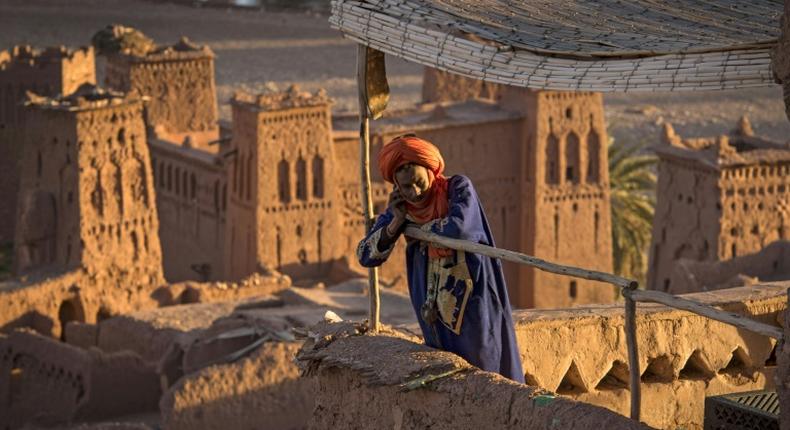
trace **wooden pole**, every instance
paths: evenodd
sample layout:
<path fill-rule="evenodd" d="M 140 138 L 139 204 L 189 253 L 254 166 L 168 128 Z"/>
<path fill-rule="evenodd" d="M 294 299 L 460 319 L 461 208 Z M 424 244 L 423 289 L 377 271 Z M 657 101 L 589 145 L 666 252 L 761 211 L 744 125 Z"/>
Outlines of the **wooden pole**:
<path fill-rule="evenodd" d="M 626 341 L 629 365 L 629 385 L 631 398 L 630 411 L 630 417 L 636 421 L 640 421 L 641 407 L 641 388 L 640 379 L 641 373 L 638 352 L 638 345 L 636 333 L 636 303 L 631 296 L 631 293 L 637 289 L 635 287 L 622 290 L 625 300 L 625 323 L 624 327 L 626 336 Z"/>
<path fill-rule="evenodd" d="M 609 283 L 624 288 L 636 288 L 636 282 L 631 280 L 607 273 L 553 263 L 531 256 L 514 251 L 506 250 L 468 241 L 444 237 L 421 230 L 415 227 L 407 227 L 404 234 L 412 238 L 440 245 L 446 248 L 461 250 L 517 263 L 530 265 L 544 271 L 563 275 Z"/>
<path fill-rule="evenodd" d="M 651 290 L 636 290 L 629 293 L 633 300 L 643 302 L 653 302 L 663 304 L 670 307 L 685 310 L 715 320 L 725 323 L 759 334 L 779 340 L 783 339 L 784 335 L 781 329 L 777 327 L 755 321 L 735 313 L 723 311 L 701 303 L 662 292 Z"/>
<path fill-rule="evenodd" d="M 370 113 L 368 108 L 367 85 L 367 61 L 368 48 L 360 43 L 357 54 L 357 77 L 359 101 L 360 130 L 359 134 L 360 144 L 360 168 L 362 191 L 362 200 L 365 223 L 365 233 L 369 233 L 374 224 L 371 186 L 370 163 L 370 138 L 369 131 Z M 376 333 L 380 327 L 380 299 L 378 275 L 378 268 L 369 268 L 368 274 L 369 288 L 369 302 L 368 329 Z"/>

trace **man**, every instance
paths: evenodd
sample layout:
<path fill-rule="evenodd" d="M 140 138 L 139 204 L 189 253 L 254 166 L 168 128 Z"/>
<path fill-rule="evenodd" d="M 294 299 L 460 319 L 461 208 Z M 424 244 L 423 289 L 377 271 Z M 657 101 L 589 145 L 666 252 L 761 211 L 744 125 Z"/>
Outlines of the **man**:
<path fill-rule="evenodd" d="M 408 240 L 406 254 L 410 297 L 427 345 L 455 353 L 484 370 L 495 372 L 518 382 L 525 382 L 516 341 L 507 290 L 500 261 L 486 256 L 440 248 L 415 240 Z M 379 155 L 378 164 L 383 178 L 394 185 L 387 210 L 380 215 L 370 233 L 360 242 L 357 252 L 360 263 L 367 267 L 379 266 L 388 258 L 398 238 L 409 223 L 422 225 L 422 229 L 442 236 L 494 246 L 494 241 L 479 199 L 469 178 L 459 175 L 448 178 L 443 176 L 444 162 L 438 149 L 430 143 L 413 135 L 399 136 L 383 147 Z"/>

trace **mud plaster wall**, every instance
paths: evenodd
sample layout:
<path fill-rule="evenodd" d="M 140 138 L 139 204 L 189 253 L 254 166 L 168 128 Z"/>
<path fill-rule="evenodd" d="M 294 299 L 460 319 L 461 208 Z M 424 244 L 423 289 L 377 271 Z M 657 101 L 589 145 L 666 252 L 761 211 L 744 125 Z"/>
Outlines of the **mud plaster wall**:
<path fill-rule="evenodd" d="M 705 262 L 688 259 L 681 259 L 675 262 L 670 279 L 671 291 L 676 294 L 722 289 L 749 285 L 762 281 L 776 281 L 790 278 L 790 241 L 774 241 L 758 252 L 722 261 Z"/>
<path fill-rule="evenodd" d="M 19 331 L 0 338 L 0 371 L 4 377 L 0 378 L 0 424 L 5 428 L 16 428 L 26 423 L 44 425 L 66 422 L 75 419 L 97 419 L 143 411 L 155 410 L 160 391 L 158 378 L 153 368 L 145 364 L 136 355 L 126 352 L 114 354 L 105 354 L 95 349 L 87 351 L 44 337 L 27 332 Z"/>
<path fill-rule="evenodd" d="M 676 292 L 670 282 L 671 272 L 676 261 L 682 258 L 700 261 L 715 261 L 719 259 L 719 233 L 721 228 L 722 208 L 718 174 L 712 169 L 702 167 L 693 162 L 660 158 L 658 166 L 657 202 L 654 215 L 648 274 L 648 288 Z M 739 205 L 735 210 L 743 210 Z"/>
<path fill-rule="evenodd" d="M 496 100 L 500 99 L 504 87 L 502 85 L 490 83 L 482 80 L 469 78 L 456 74 L 439 70 L 431 67 L 425 67 L 423 73 L 422 102 L 425 103 L 459 101 L 463 101 L 471 99 L 481 99 Z"/>
<path fill-rule="evenodd" d="M 78 110 L 32 107 L 28 110 L 32 123 L 25 148 L 18 228 L 15 251 L 18 273 L 26 273 L 26 277 L 0 285 L 0 299 L 3 303 L 2 330 L 28 324 L 44 334 L 61 335 L 63 323 L 71 320 L 93 322 L 98 316 L 126 312 L 139 307 L 156 306 L 149 294 L 163 282 L 154 192 L 140 102 L 126 100 L 114 105 Z"/>
<path fill-rule="evenodd" d="M 790 163 L 785 162 L 723 169 L 719 181 L 722 207 L 719 236 L 718 257 L 724 259 L 759 251 L 773 241 L 790 238 L 790 207 L 787 202 L 790 195 Z"/>
<path fill-rule="evenodd" d="M 259 267 L 270 267 L 294 277 L 315 278 L 326 274 L 332 261 L 341 254 L 335 205 L 334 158 L 332 141 L 329 104 L 317 106 L 267 111 L 242 103 L 234 103 L 234 138 L 229 151 L 236 151 L 228 171 L 228 223 L 226 228 L 227 270 L 231 278 L 242 276 Z"/>
<path fill-rule="evenodd" d="M 218 111 L 214 74 L 214 63 L 213 54 L 203 53 L 184 54 L 176 52 L 169 59 L 167 54 L 156 54 L 146 58 L 140 58 L 124 55 L 112 55 L 107 58 L 105 83 L 110 88 L 125 92 L 135 90 L 151 98 L 146 110 L 146 121 L 157 137 L 180 144 L 189 136 L 192 146 L 210 152 L 217 152 L 217 145 L 207 145 L 211 141 L 219 138 Z"/>
<path fill-rule="evenodd" d="M 522 211 L 522 247 L 535 256 L 562 263 L 607 272 L 612 272 L 611 230 L 606 128 L 604 119 L 602 97 L 600 93 L 534 92 L 511 88 L 503 99 L 503 104 L 529 110 L 534 107 L 534 112 L 528 112 L 524 131 L 526 138 L 521 153 L 522 163 L 528 167 L 522 170 L 521 181 L 525 184 L 521 199 L 527 202 Z M 521 305 L 541 308 L 567 306 L 585 303 L 609 303 L 616 298 L 611 286 L 591 281 L 579 280 L 538 271 L 522 265 L 519 269 L 519 282 L 528 289 L 527 299 L 520 299 Z"/>
<path fill-rule="evenodd" d="M 3 179 L 0 183 L 0 217 L 3 221 L 0 225 L 0 243 L 13 241 L 15 231 L 17 199 L 20 172 L 18 164 L 22 155 L 24 109 L 22 105 L 27 91 L 46 96 L 71 93 L 84 83 L 95 83 L 94 53 L 92 47 L 71 51 L 62 48 L 51 48 L 41 52 L 34 51 L 29 47 L 20 46 L 8 51 L 0 51 L 0 170 L 4 172 Z"/>
<path fill-rule="evenodd" d="M 712 395 L 772 388 L 776 362 L 776 341 L 686 312 L 674 310 L 662 306 L 640 304 L 638 308 L 637 331 L 642 388 L 642 421 L 657 428 L 702 429 L 705 398 Z M 566 310 L 520 310 L 514 312 L 517 337 L 527 382 L 583 402 L 605 407 L 627 416 L 629 410 L 628 363 L 623 326 L 623 306 L 612 305 Z M 766 324 L 779 325 L 787 308 L 787 282 L 758 286 L 691 294 L 685 297 L 745 315 Z"/>
<path fill-rule="evenodd" d="M 224 253 L 225 215 L 227 208 L 227 187 L 225 169 L 216 163 L 216 159 L 195 149 L 186 148 L 157 140 L 149 142 L 160 226 L 159 235 L 162 246 L 163 262 L 165 277 L 171 282 L 190 280 L 215 280 L 224 279 Z"/>
<path fill-rule="evenodd" d="M 170 429 L 215 429 L 238 428 L 274 429 L 293 429 L 304 428 L 313 410 L 313 380 L 299 377 L 299 371 L 292 359 L 300 347 L 299 343 L 268 342 L 247 357 L 231 364 L 222 364 L 208 367 L 183 377 L 163 395 L 160 404 L 163 427 Z"/>
<path fill-rule="evenodd" d="M 140 102 L 111 108 L 91 110 L 77 114 L 77 154 L 81 171 L 79 177 L 80 234 L 82 254 L 82 261 L 89 273 L 104 272 L 116 273 L 119 277 L 140 279 L 151 285 L 161 284 L 163 280 L 158 225 L 153 179 Z"/>
<path fill-rule="evenodd" d="M 648 288 L 676 293 L 684 291 L 682 286 L 675 287 L 671 282 L 672 273 L 678 260 L 714 261 L 725 260 L 760 251 L 773 241 L 790 238 L 790 209 L 787 202 L 790 191 L 790 163 L 770 162 L 733 167 L 712 168 L 690 158 L 661 156 L 658 167 L 657 203 L 654 218 L 648 272 Z"/>
<path fill-rule="evenodd" d="M 471 369 L 455 355 L 393 337 L 364 335 L 332 340 L 328 347 L 316 350 L 307 366 L 308 376 L 316 381 L 316 406 L 310 420 L 310 429 L 339 428 L 357 429 L 378 428 L 406 429 L 419 428 L 444 429 L 474 429 L 478 428 L 525 429 L 575 428 L 637 429 L 647 427 L 622 416 L 595 406 L 549 395 L 535 398 L 542 393 L 534 388 L 512 382 L 496 374 Z M 401 390 L 400 384 L 420 376 L 439 374 L 448 369 L 467 369 L 457 374 L 434 381 L 428 387 L 411 391 Z M 383 353 L 374 355 L 367 352 L 376 350 Z"/>

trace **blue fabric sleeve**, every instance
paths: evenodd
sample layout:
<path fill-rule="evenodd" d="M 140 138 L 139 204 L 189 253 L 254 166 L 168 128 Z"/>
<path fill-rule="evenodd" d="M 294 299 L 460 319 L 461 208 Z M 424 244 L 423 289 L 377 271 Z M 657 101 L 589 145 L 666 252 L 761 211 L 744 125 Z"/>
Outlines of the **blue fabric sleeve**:
<path fill-rule="evenodd" d="M 365 267 L 378 267 L 386 261 L 394 247 L 395 242 L 387 249 L 383 250 L 379 250 L 378 243 L 381 237 L 383 228 L 386 228 L 394 217 L 388 207 L 385 212 L 379 215 L 372 229 L 358 245 L 357 250 L 357 257 L 361 265 Z"/>
<path fill-rule="evenodd" d="M 469 178 L 462 175 L 456 175 L 451 178 L 448 186 L 449 202 L 448 216 L 434 221 L 431 230 L 435 234 L 451 238 L 489 244 L 483 227 L 483 219 L 478 196 Z"/>

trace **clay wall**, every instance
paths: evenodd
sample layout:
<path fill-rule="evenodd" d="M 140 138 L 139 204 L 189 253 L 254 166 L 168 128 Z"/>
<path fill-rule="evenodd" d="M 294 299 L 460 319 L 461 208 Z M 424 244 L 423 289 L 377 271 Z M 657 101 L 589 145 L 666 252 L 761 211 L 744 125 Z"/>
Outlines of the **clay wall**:
<path fill-rule="evenodd" d="M 19 226 L 15 243 L 16 272 L 25 273 L 40 268 L 62 268 L 84 267 L 90 272 L 111 271 L 123 268 L 143 277 L 150 277 L 155 282 L 161 281 L 161 258 L 157 231 L 158 226 L 148 149 L 146 144 L 141 102 L 130 99 L 111 98 L 80 107 L 62 105 L 51 108 L 47 105 L 31 106 L 26 114 L 34 126 L 30 126 L 21 165 L 23 173 L 19 198 Z"/>
<path fill-rule="evenodd" d="M 98 92 L 61 99 L 33 99 L 26 115 L 35 126 L 28 129 L 22 164 L 23 172 L 20 194 L 19 226 L 15 243 L 16 271 L 25 276 L 0 285 L 0 298 L 4 311 L 0 322 L 4 331 L 16 326 L 30 326 L 43 333 L 60 336 L 67 321 L 94 321 L 102 316 L 156 305 L 150 293 L 163 283 L 154 191 L 140 101 L 132 98 L 122 98 Z"/>
<path fill-rule="evenodd" d="M 239 279 L 256 270 L 255 248 L 257 244 L 255 227 L 257 217 L 253 193 L 257 194 L 257 187 L 253 187 L 253 175 L 257 176 L 257 169 L 251 169 L 246 164 L 246 157 L 241 157 L 237 147 L 244 145 L 248 149 L 255 146 L 257 140 L 258 120 L 256 112 L 232 104 L 233 124 L 233 138 L 228 151 L 233 153 L 232 159 L 227 159 L 230 165 L 226 170 L 227 196 L 227 202 L 226 225 L 224 238 L 225 242 L 225 277 L 232 280 Z M 242 165 L 248 174 L 241 175 Z M 275 169 L 270 169 L 270 176 L 274 176 Z M 255 158 L 249 158 L 255 162 Z"/>
<path fill-rule="evenodd" d="M 504 86 L 500 84 L 494 84 L 478 79 L 469 78 L 458 74 L 443 71 L 430 67 L 425 66 L 423 74 L 422 97 L 422 103 L 446 102 L 457 101 L 466 101 L 472 99 L 485 99 L 495 101 L 501 99 Z"/>
<path fill-rule="evenodd" d="M 229 274 L 231 278 L 245 275 L 262 267 L 273 268 L 295 278 L 317 278 L 326 274 L 333 260 L 339 256 L 340 250 L 335 239 L 338 234 L 334 204 L 337 191 L 333 177 L 334 161 L 329 103 L 325 96 L 299 93 L 296 88 L 274 96 L 237 96 L 234 100 L 234 137 L 228 150 L 234 154 L 228 173 L 229 209 L 226 242 Z"/>
<path fill-rule="evenodd" d="M 160 229 L 159 234 L 162 246 L 163 264 L 166 279 L 171 282 L 190 280 L 208 281 L 222 279 L 224 274 L 225 216 L 227 209 L 227 189 L 225 168 L 217 163 L 216 158 L 204 152 L 153 139 L 149 144 L 153 169 Z"/>
<path fill-rule="evenodd" d="M 524 128 L 525 142 L 521 147 L 521 161 L 526 167 L 519 178 L 524 188 L 520 195 L 524 205 L 521 211 L 521 242 L 526 253 L 555 262 L 607 272 L 612 272 L 611 224 L 606 131 L 601 93 L 536 92 L 512 88 L 505 93 L 502 103 L 527 112 Z M 616 298 L 615 291 L 610 285 L 551 274 L 523 266 L 519 270 L 519 284 L 527 291 L 521 293 L 518 299 L 519 307 L 551 308 L 587 303 L 610 303 Z"/>
<path fill-rule="evenodd" d="M 0 378 L 0 426 L 12 429 L 21 427 L 26 424 L 46 426 L 76 420 L 93 420 L 138 412 L 156 410 L 156 402 L 160 394 L 158 375 L 136 355 L 128 352 L 105 354 L 97 350 L 86 351 L 60 342 L 25 331 L 16 331 L 5 337 L 0 337 L 0 372 L 11 377 Z"/>
<path fill-rule="evenodd" d="M 687 160 L 660 159 L 658 166 L 657 200 L 654 215 L 648 274 L 647 287 L 675 293 L 681 291 L 674 289 L 670 278 L 674 266 L 679 259 L 691 259 L 699 261 L 717 261 L 721 252 L 719 239 L 721 227 L 722 207 L 718 172 Z M 743 209 L 739 207 L 726 209 L 734 213 Z"/>
<path fill-rule="evenodd" d="M 308 424 L 311 429 L 336 428 L 362 429 L 367 428 L 421 428 L 444 429 L 475 428 L 530 429 L 563 428 L 645 429 L 649 427 L 600 407 L 564 398 L 537 388 L 515 383 L 495 374 L 475 369 L 454 354 L 432 349 L 394 333 L 361 335 L 344 328 L 331 326 L 323 328 L 314 327 L 310 330 L 319 334 L 320 343 L 307 342 L 297 357 L 306 373 L 316 383 L 315 408 Z M 445 376 L 416 389 L 404 389 L 404 385 L 416 382 L 421 378 L 444 374 L 449 371 L 456 371 L 450 376 Z"/>
<path fill-rule="evenodd" d="M 80 171 L 77 147 L 78 141 L 76 118 L 72 113 L 68 112 L 30 108 L 26 113 L 28 124 L 22 157 L 19 163 L 21 173 L 18 200 L 17 228 L 14 243 L 14 271 L 19 275 L 43 268 L 71 268 L 79 266 L 82 259 L 80 202 Z"/>
<path fill-rule="evenodd" d="M 218 114 L 214 70 L 214 55 L 208 47 L 201 47 L 191 44 L 186 38 L 171 47 L 161 48 L 142 57 L 120 54 L 108 55 L 105 72 L 105 84 L 110 88 L 123 92 L 136 91 L 151 98 L 146 109 L 146 123 L 156 138 L 214 153 L 218 151 L 217 145 L 208 144 L 219 139 Z"/>
<path fill-rule="evenodd" d="M 22 155 L 23 133 L 22 135 L 24 109 L 22 105 L 27 91 L 46 96 L 54 96 L 58 94 L 69 94 L 85 83 L 95 84 L 94 52 L 92 48 L 83 48 L 76 50 L 68 50 L 64 47 L 50 48 L 40 52 L 28 46 L 17 46 L 8 51 L 0 51 L 0 169 L 5 173 L 0 185 L 0 219 L 5 220 L 0 227 L 0 242 L 11 242 L 14 238 L 16 219 L 17 198 L 20 174 L 18 164 Z"/>
<path fill-rule="evenodd" d="M 785 239 L 790 239 L 790 207 L 787 202 L 790 191 L 790 162 L 784 162 L 727 168 L 721 171 L 718 186 L 721 198 L 720 228 L 718 254 L 718 259 L 726 259 L 757 252 L 773 241 Z"/>
<path fill-rule="evenodd" d="M 713 138 L 681 139 L 668 124 L 665 129 L 661 144 L 654 148 L 659 157 L 657 198 L 648 269 L 648 288 L 674 292 L 683 292 L 685 287 L 675 288 L 671 279 L 677 263 L 681 259 L 712 262 L 726 260 L 758 252 L 772 242 L 790 237 L 790 210 L 785 199 L 790 190 L 790 153 L 785 147 L 753 136 L 748 120 L 743 118 L 739 128 L 730 135 Z"/>
<path fill-rule="evenodd" d="M 163 394 L 160 404 L 163 428 L 172 429 L 224 429 L 229 428 L 284 429 L 295 429 L 304 428 L 314 409 L 312 380 L 300 378 L 299 371 L 293 361 L 301 344 L 296 342 L 268 342 L 236 363 L 223 363 L 203 368 L 182 378 Z"/>
<path fill-rule="evenodd" d="M 642 388 L 642 420 L 649 425 L 659 428 L 702 429 L 705 396 L 772 388 L 776 363 L 777 345 L 775 340 L 683 311 L 674 310 L 663 306 L 638 304 L 637 331 Z M 625 415 L 629 412 L 628 368 L 622 304 L 554 310 L 514 310 L 517 337 L 527 382 L 579 401 L 605 407 Z M 685 295 L 690 299 L 744 315 L 767 324 L 780 325 L 787 308 L 787 282 Z"/>
<path fill-rule="evenodd" d="M 776 241 L 757 252 L 721 261 L 698 261 L 690 259 L 681 259 L 675 262 L 670 278 L 670 292 L 674 294 L 682 294 L 701 291 L 707 291 L 744 286 L 753 285 L 761 281 L 777 281 L 790 279 L 790 241 Z"/>

